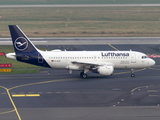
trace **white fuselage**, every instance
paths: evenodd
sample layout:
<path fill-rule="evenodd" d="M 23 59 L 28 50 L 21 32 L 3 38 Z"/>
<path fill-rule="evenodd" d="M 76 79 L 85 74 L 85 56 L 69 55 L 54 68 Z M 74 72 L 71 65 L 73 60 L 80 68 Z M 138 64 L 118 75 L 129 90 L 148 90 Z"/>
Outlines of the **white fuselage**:
<path fill-rule="evenodd" d="M 48 64 L 53 68 L 65 69 L 82 70 L 84 69 L 84 63 L 85 65 L 85 67 L 90 66 L 88 67 L 92 66 L 92 64 L 96 66 L 97 65 L 102 66 L 106 65 L 110 65 L 114 67 L 114 69 L 130 69 L 143 68 L 147 67 L 152 66 L 155 64 L 155 61 L 150 58 L 147 57 L 144 53 L 132 51 L 39 51 Z M 74 62 L 78 63 L 78 65 L 74 65 L 76 64 Z M 42 62 L 44 61 L 39 61 Z M 81 65 L 82 63 L 83 65 Z"/>

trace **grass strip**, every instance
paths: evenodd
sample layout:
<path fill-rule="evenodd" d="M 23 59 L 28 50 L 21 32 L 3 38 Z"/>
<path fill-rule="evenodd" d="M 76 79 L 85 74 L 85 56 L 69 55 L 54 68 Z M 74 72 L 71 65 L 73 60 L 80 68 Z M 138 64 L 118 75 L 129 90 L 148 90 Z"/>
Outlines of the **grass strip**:
<path fill-rule="evenodd" d="M 160 11 L 159 7 L 105 7 L 83 8 L 63 8 L 58 8 L 4 8 L 0 8 L 0 37 L 11 37 L 8 28 L 8 24 L 17 24 L 25 32 L 27 36 L 32 37 L 46 37 L 69 36 L 111 36 L 116 37 L 121 36 L 126 37 L 124 36 L 137 37 L 154 37 L 152 36 L 159 37 L 160 35 L 160 17 L 159 15 Z"/>

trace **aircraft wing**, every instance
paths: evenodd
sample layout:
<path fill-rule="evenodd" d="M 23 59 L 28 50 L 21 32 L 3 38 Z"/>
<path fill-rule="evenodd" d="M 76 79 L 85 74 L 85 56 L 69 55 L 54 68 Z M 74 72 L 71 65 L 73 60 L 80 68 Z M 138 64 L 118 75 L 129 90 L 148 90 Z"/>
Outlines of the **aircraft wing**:
<path fill-rule="evenodd" d="M 83 67 L 97 66 L 111 65 L 114 66 L 113 63 L 107 62 L 88 62 L 84 61 L 86 62 L 82 61 L 73 61 L 72 64 L 75 64 L 80 66 Z"/>

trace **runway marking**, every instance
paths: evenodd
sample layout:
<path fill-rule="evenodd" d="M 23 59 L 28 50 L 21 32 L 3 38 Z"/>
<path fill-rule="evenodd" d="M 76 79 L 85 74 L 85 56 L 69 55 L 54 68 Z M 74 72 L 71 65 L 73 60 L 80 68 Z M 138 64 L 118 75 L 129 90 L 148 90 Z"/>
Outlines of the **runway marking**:
<path fill-rule="evenodd" d="M 12 97 L 39 97 L 41 95 L 39 94 L 13 94 Z"/>
<path fill-rule="evenodd" d="M 160 69 L 151 67 L 149 67 L 149 69 L 158 70 L 160 70 Z"/>
<path fill-rule="evenodd" d="M 32 83 L 21 85 L 10 88 L 7 90 L 10 90 L 21 87 L 33 85 L 43 84 L 56 82 L 60 82 L 69 81 L 73 81 L 74 79 L 75 78 L 70 79 L 72 78 L 68 78 L 66 79 L 62 79 L 56 80 L 46 81 L 34 83 Z"/>
<path fill-rule="evenodd" d="M 29 92 L 29 94 L 33 94 L 35 92 Z"/>
<path fill-rule="evenodd" d="M 26 86 L 33 85 L 43 84 L 48 83 L 55 82 L 70 81 L 75 80 L 73 78 L 71 79 L 63 79 L 55 80 L 40 82 L 27 84 L 16 86 L 8 89 L 8 88 L 1 86 L 0 87 L 4 89 L 5 89 L 12 104 L 14 108 L 14 110 L 16 113 L 19 120 L 22 120 L 17 108 L 15 104 L 9 91 L 13 89 Z M 27 97 L 40 96 L 40 94 L 22 94 L 20 95 L 15 95 L 16 96 L 20 96 L 18 97 L 22 96 L 21 97 L 25 95 Z M 8 113 L 11 111 L 6 111 L 8 112 L 2 112 L 4 113 Z M 14 97 L 14 95 L 12 96 Z"/>
<path fill-rule="evenodd" d="M 147 88 L 155 86 L 156 85 L 150 85 L 148 86 L 143 86 L 137 87 L 133 89 L 130 91 L 131 93 L 139 89 L 143 88 Z M 159 92 L 159 90 L 147 90 L 147 92 Z M 158 75 L 158 77 L 159 77 L 159 76 Z"/>
<path fill-rule="evenodd" d="M 56 92 L 56 94 L 59 94 L 63 92 L 61 92 Z"/>
<path fill-rule="evenodd" d="M 132 93 L 137 90 L 142 88 L 146 88 L 146 86 L 139 86 L 141 87 L 137 87 L 131 90 L 131 94 Z"/>
<path fill-rule="evenodd" d="M 160 68 L 157 67 L 160 67 L 160 65 L 154 65 L 153 67 L 149 67 L 149 69 L 158 70 L 160 70 Z"/>
<path fill-rule="evenodd" d="M 121 74 L 132 73 L 129 71 L 125 71 L 127 72 L 123 72 L 113 73 L 116 74 Z M 138 72 L 141 71 L 146 70 L 146 68 L 142 68 L 144 69 L 135 70 L 134 72 Z"/>
<path fill-rule="evenodd" d="M 55 82 L 70 81 L 74 80 L 74 78 L 70 79 L 71 78 L 67 79 L 64 79 L 54 80 L 41 82 L 33 83 L 26 84 L 13 87 L 9 88 L 9 89 L 5 87 L 1 86 L 0 87 L 6 90 L 6 92 L 14 108 L 14 111 L 13 109 L 12 112 L 15 111 L 19 120 L 22 120 L 17 108 L 12 98 L 13 97 L 20 97 L 24 96 L 27 97 L 40 96 L 40 94 L 22 94 L 16 95 L 13 93 L 11 97 L 11 93 L 9 91 L 13 89 L 26 86 L 33 85 L 43 84 L 48 83 Z M 5 111 L 7 112 L 3 112 L 3 114 L 6 113 L 10 113 L 11 111 Z M 30 93 L 32 93 L 31 91 Z"/>
<path fill-rule="evenodd" d="M 52 94 L 52 92 L 47 92 L 47 94 Z"/>
<path fill-rule="evenodd" d="M 108 44 L 109 46 L 118 51 L 119 51 L 119 50 L 110 44 Z"/>
<path fill-rule="evenodd" d="M 10 90 L 5 87 L 1 86 L 0 87 L 4 89 L 5 89 L 12 104 L 16 113 L 19 120 L 22 120 L 17 108 L 13 100 L 9 91 Z"/>
<path fill-rule="evenodd" d="M 149 95 L 149 97 L 160 97 L 160 95 Z"/>
<path fill-rule="evenodd" d="M 125 71 L 127 72 L 122 72 L 114 73 L 115 75 L 119 74 L 123 74 L 130 73 L 130 71 Z"/>
<path fill-rule="evenodd" d="M 12 111 L 1 112 L 0 114 L 7 114 L 8 113 L 15 112 L 15 110 L 10 110 Z"/>
<path fill-rule="evenodd" d="M 159 92 L 158 90 L 157 90 L 147 90 L 147 92 L 152 92 L 150 93 Z"/>
<path fill-rule="evenodd" d="M 142 71 L 148 69 L 146 68 L 142 68 L 144 69 L 134 70 L 137 72 Z"/>
<path fill-rule="evenodd" d="M 26 94 L 26 97 L 39 97 L 41 95 L 39 94 Z"/>
<path fill-rule="evenodd" d="M 154 67 L 160 67 L 160 65 L 154 65 Z"/>
<path fill-rule="evenodd" d="M 2 94 L 8 94 L 8 96 L 14 108 L 14 110 L 4 112 L 0 113 L 0 114 L 4 114 L 13 112 L 15 111 L 17 115 L 19 120 L 22 120 L 17 108 L 12 98 L 13 97 L 14 97 L 15 94 L 12 95 L 12 97 L 11 97 L 11 93 L 9 91 L 17 88 L 33 85 L 44 84 L 56 82 L 72 81 L 75 79 L 73 78 L 69 78 L 65 79 L 54 80 L 39 82 L 35 83 L 31 83 L 17 86 L 12 87 L 8 89 L 8 88 L 1 86 L 0 87 L 5 89 L 6 91 L 7 92 Z M 22 94 L 19 94 L 24 96 L 25 95 L 25 97 L 40 96 L 40 94 L 40 93 L 44 93 L 43 92 L 38 92 L 39 94 L 27 94 L 23 94 L 25 92 L 21 92 Z M 79 93 L 77 92 L 53 92 L 57 94 L 63 93 L 64 94 L 75 93 Z M 118 74 L 122 74 L 127 73 L 129 72 L 123 72 L 119 73 L 115 73 Z M 139 87 L 134 89 L 130 92 L 133 92 L 137 89 L 141 87 Z M 136 70 L 137 71 L 141 71 L 146 69 L 145 67 L 144 69 Z M 52 92 L 47 92 L 47 94 L 52 94 Z M 84 92 L 87 93 L 96 93 L 94 92 Z M 85 93 L 83 92 L 78 92 L 81 93 Z M 30 92 L 28 93 L 32 93 L 34 92 Z M 37 78 L 39 77 L 34 77 Z M 147 86 L 142 86 L 145 87 Z M 118 50 L 117 48 L 116 50 Z"/>
<path fill-rule="evenodd" d="M 69 94 L 71 92 L 64 92 L 65 94 Z"/>
<path fill-rule="evenodd" d="M 17 95 L 12 95 L 12 97 L 24 97 L 26 95 L 24 94 L 15 94 Z"/>
<path fill-rule="evenodd" d="M 41 92 L 41 94 L 79 94 L 83 93 L 87 94 L 91 94 L 104 93 L 108 93 L 108 91 L 104 92 L 70 92 L 66 91 L 68 92 Z M 36 97 L 37 95 L 37 97 L 42 95 L 38 94 L 40 92 L 37 92 L 37 94 L 19 94 L 21 93 L 17 94 L 19 93 L 15 94 L 12 94 L 12 97 Z"/>

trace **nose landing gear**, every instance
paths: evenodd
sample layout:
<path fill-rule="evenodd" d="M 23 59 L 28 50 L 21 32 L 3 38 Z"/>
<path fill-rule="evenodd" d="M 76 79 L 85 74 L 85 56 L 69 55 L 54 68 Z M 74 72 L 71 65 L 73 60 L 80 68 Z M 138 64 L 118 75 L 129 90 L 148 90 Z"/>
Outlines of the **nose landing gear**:
<path fill-rule="evenodd" d="M 131 77 L 135 77 L 134 70 L 135 69 L 131 69 Z"/>

